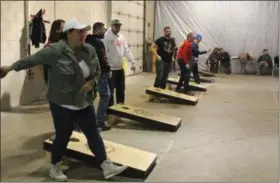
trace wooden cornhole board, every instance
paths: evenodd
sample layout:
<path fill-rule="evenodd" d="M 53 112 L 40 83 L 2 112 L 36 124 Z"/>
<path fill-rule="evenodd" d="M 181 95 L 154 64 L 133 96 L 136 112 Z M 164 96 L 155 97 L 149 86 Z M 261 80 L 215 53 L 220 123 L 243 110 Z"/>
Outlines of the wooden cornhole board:
<path fill-rule="evenodd" d="M 204 71 L 199 71 L 199 74 L 204 76 L 207 77 L 215 77 L 215 74 L 210 72 Z"/>
<path fill-rule="evenodd" d="M 117 116 L 137 121 L 152 127 L 159 129 L 171 131 L 177 131 L 181 124 L 182 119 L 178 117 L 172 116 L 167 115 L 162 113 L 154 113 L 144 109 L 130 105 L 126 105 L 119 104 L 109 107 L 108 112 L 108 114 Z"/>
<path fill-rule="evenodd" d="M 212 83 L 216 80 L 212 79 L 209 79 L 202 76 L 200 76 L 200 82 L 203 83 Z M 191 78 L 190 81 L 194 81 L 193 75 L 191 73 L 190 78 Z M 178 73 L 178 76 L 180 76 L 180 73 Z"/>
<path fill-rule="evenodd" d="M 144 179 L 148 176 L 155 166 L 156 164 L 157 155 L 156 154 L 145 151 L 135 148 L 116 143 L 109 141 L 104 140 L 105 145 L 108 158 L 114 163 L 123 165 L 127 165 L 129 168 L 122 173 L 122 175 L 135 178 L 139 178 Z M 84 134 L 77 132 L 73 132 L 71 138 L 76 140 L 68 142 L 67 150 L 65 156 L 71 158 L 78 160 L 85 163 L 85 164 L 97 166 L 94 155 L 92 153 L 89 149 L 87 145 L 87 141 Z M 51 138 L 44 141 L 44 150 L 49 151 L 51 150 L 52 142 Z"/>
<path fill-rule="evenodd" d="M 198 91 L 205 91 L 203 92 L 207 91 L 207 86 L 199 84 L 197 84 L 193 82 L 189 82 L 189 86 L 191 90 Z M 180 78 L 179 77 L 177 78 L 169 77 L 167 81 L 167 83 L 177 85 L 179 81 Z"/>
<path fill-rule="evenodd" d="M 196 105 L 198 101 L 198 97 L 179 93 L 177 92 L 164 89 L 157 88 L 153 87 L 149 87 L 151 88 L 146 89 L 146 94 L 156 96 L 173 100 L 178 102 L 187 104 Z"/>

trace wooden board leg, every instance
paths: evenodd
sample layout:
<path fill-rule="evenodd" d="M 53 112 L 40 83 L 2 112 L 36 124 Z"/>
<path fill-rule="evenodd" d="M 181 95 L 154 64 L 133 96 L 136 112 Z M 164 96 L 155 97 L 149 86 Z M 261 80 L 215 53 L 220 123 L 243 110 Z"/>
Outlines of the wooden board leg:
<path fill-rule="evenodd" d="M 154 100 L 154 96 L 152 95 L 148 95 L 149 100 L 148 98 L 148 100 L 149 102 Z"/>
<path fill-rule="evenodd" d="M 172 90 L 172 85 L 171 84 L 167 84 L 167 88 L 170 90 Z"/>
<path fill-rule="evenodd" d="M 112 125 L 110 126 L 117 124 L 119 121 L 120 123 L 122 119 L 120 117 L 113 115 L 109 114 L 111 115 L 108 115 L 108 121 L 109 125 Z"/>
<path fill-rule="evenodd" d="M 116 116 L 110 114 L 109 116 L 108 114 L 108 124 L 113 125 L 116 123 Z"/>
<path fill-rule="evenodd" d="M 51 153 L 47 151 L 45 151 L 45 164 L 48 165 L 50 164 L 51 160 Z"/>

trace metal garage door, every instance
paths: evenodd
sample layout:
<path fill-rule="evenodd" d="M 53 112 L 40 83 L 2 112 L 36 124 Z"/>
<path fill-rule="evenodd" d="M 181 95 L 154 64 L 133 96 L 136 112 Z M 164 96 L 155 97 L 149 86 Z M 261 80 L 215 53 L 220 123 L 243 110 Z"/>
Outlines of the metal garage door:
<path fill-rule="evenodd" d="M 143 64 L 143 51 L 144 29 L 144 1 L 112 1 L 112 19 L 118 19 L 123 23 L 122 27 L 121 32 L 125 37 L 127 41 L 133 55 L 135 59 L 136 67 L 136 73 L 141 72 L 142 72 Z M 131 64 L 125 60 L 125 64 L 124 65 L 126 73 L 126 75 L 129 75 L 134 74 L 131 70 L 130 68 Z"/>

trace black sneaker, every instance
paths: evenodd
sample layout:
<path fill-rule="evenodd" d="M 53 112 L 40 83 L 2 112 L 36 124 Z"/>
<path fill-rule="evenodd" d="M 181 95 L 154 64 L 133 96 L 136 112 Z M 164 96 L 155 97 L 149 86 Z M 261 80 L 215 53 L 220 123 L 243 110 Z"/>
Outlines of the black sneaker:
<path fill-rule="evenodd" d="M 111 130 L 111 126 L 106 122 L 104 124 L 100 125 L 99 124 L 99 129 L 102 131 L 107 131 Z"/>

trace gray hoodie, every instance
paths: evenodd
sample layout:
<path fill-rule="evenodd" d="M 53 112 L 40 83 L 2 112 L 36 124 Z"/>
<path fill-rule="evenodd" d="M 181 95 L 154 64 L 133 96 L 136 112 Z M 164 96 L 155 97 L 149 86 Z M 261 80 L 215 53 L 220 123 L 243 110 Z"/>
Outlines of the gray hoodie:
<path fill-rule="evenodd" d="M 123 61 L 124 57 L 126 57 L 130 63 L 134 64 L 134 59 L 132 54 L 127 44 L 125 37 L 121 34 L 115 35 L 112 31 L 110 27 L 106 32 L 103 40 L 106 50 L 106 54 L 108 58 L 108 63 L 110 64 L 111 70 L 119 70 L 123 68 Z"/>

